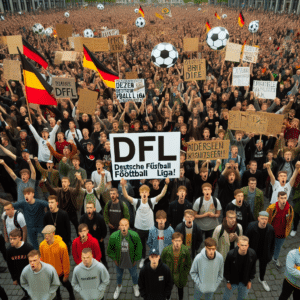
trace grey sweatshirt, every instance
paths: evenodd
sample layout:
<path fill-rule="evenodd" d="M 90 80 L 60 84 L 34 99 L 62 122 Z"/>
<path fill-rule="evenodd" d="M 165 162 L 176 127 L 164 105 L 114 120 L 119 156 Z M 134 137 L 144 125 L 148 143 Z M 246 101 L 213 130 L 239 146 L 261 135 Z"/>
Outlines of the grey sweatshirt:
<path fill-rule="evenodd" d="M 109 273 L 103 264 L 94 259 L 93 259 L 91 267 L 87 268 L 82 262 L 74 268 L 72 280 L 72 285 L 75 291 L 79 292 L 81 296 L 84 300 L 90 300 L 101 299 L 104 297 L 104 293 L 106 288 L 109 283 L 110 279 Z"/>
<path fill-rule="evenodd" d="M 45 263 L 41 261 L 42 267 L 40 271 L 36 272 L 32 271 L 31 266 L 27 265 L 23 270 L 21 274 L 20 281 L 21 286 L 27 291 L 32 300 L 51 300 L 55 298 L 57 289 L 60 285 L 60 281 L 56 271 L 52 265 Z"/>

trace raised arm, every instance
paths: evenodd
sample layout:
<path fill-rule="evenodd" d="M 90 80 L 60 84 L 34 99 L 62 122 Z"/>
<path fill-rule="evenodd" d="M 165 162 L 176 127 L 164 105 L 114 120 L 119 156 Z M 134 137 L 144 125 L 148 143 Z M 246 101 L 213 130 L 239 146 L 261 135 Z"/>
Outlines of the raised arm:
<path fill-rule="evenodd" d="M 13 154 L 10 150 L 6 149 L 3 145 L 0 144 L 0 150 L 1 148 L 4 153 L 15 161 L 16 161 L 16 157 L 17 158 L 15 154 Z"/>
<path fill-rule="evenodd" d="M 159 202 L 165 195 L 167 191 L 168 186 L 170 182 L 170 180 L 171 179 L 167 178 L 165 180 L 165 185 L 163 189 L 160 194 L 156 197 L 156 202 Z"/>
<path fill-rule="evenodd" d="M 14 181 L 15 181 L 17 177 L 16 175 L 10 167 L 6 165 L 6 164 L 2 158 L 0 161 L 1 166 L 2 164 L 3 166 L 8 173 Z"/>
<path fill-rule="evenodd" d="M 101 177 L 100 182 L 97 188 L 95 188 L 95 190 L 97 194 L 97 195 L 101 195 L 105 190 L 106 187 L 104 183 L 105 182 L 104 178 L 105 174 L 104 169 L 101 173 Z"/>
<path fill-rule="evenodd" d="M 31 173 L 31 179 L 36 180 L 36 172 L 34 167 L 31 161 L 31 159 L 28 159 L 27 162 L 29 165 Z"/>
<path fill-rule="evenodd" d="M 29 128 L 31 131 L 37 143 L 39 143 L 39 141 L 41 138 L 38 134 L 35 129 L 29 121 L 27 117 L 25 120 L 25 121 L 29 127 Z"/>
<path fill-rule="evenodd" d="M 132 204 L 133 204 L 133 197 L 131 197 L 129 196 L 125 187 L 126 185 L 124 178 L 122 178 L 120 182 L 120 183 L 122 187 L 122 192 L 124 197 Z"/>
<path fill-rule="evenodd" d="M 300 162 L 300 161 L 296 161 L 298 162 L 296 163 L 294 172 L 290 180 L 290 185 L 292 188 L 294 184 L 297 176 L 299 174 Z"/>
<path fill-rule="evenodd" d="M 267 162 L 269 163 L 266 163 L 267 171 L 270 178 L 270 181 L 273 186 L 275 183 L 275 177 L 271 169 L 271 162 Z M 295 173 L 294 171 L 294 173 L 293 176 Z"/>

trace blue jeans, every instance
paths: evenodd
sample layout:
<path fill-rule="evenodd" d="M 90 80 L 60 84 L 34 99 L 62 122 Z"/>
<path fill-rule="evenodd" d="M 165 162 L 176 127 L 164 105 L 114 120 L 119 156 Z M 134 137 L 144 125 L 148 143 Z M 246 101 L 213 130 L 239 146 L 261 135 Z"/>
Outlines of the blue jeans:
<path fill-rule="evenodd" d="M 136 265 L 129 269 L 128 269 L 132 278 L 133 284 L 134 285 L 138 284 L 138 276 L 137 271 L 137 267 Z M 122 284 L 122 280 L 124 269 L 120 268 L 117 266 L 116 265 L 117 277 L 117 284 L 120 285 Z"/>
<path fill-rule="evenodd" d="M 273 258 L 276 260 L 278 259 L 280 252 L 281 249 L 284 243 L 285 239 L 286 238 L 281 239 L 277 238 L 275 238 L 275 246 Z"/>
<path fill-rule="evenodd" d="M 226 285 L 225 291 L 223 296 L 223 300 L 229 300 L 232 295 L 233 291 L 236 289 L 238 289 L 238 295 L 237 300 L 242 300 L 246 299 L 247 295 L 248 295 L 249 291 L 245 285 L 243 283 L 239 282 L 239 284 L 233 284 L 231 285 L 232 289 L 230 290 L 229 290 Z"/>
<path fill-rule="evenodd" d="M 213 292 L 209 293 L 202 293 L 197 286 L 195 286 L 194 295 L 194 300 L 200 300 L 203 294 L 206 297 L 203 299 L 208 300 L 212 300 L 213 298 L 214 293 Z"/>
<path fill-rule="evenodd" d="M 35 250 L 39 250 L 38 235 L 38 233 L 41 233 L 43 229 L 43 227 L 27 227 L 27 229 L 28 237 L 31 243 Z"/>

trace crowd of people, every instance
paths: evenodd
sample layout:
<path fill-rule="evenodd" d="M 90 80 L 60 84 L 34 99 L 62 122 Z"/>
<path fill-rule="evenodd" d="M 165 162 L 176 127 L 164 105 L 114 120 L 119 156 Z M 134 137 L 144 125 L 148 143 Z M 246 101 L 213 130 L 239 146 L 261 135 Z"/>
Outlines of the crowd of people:
<path fill-rule="evenodd" d="M 158 7 L 144 6 L 146 28 L 136 28 L 134 22 L 137 17 L 132 7 L 118 6 L 108 7 L 101 11 L 89 7 L 69 10 L 70 18 L 65 18 L 62 11 L 48 11 L 7 16 L 1 23 L 2 36 L 19 34 L 47 58 L 49 65 L 47 70 L 35 64 L 44 79 L 51 85 L 53 76 L 75 78 L 77 91 L 87 89 L 98 92 L 97 107 L 93 115 L 78 112 L 78 99 L 57 99 L 57 106 L 43 105 L 27 106 L 24 82 L 5 79 L 3 67 L 0 67 L 0 180 L 3 191 L 1 197 L 3 232 L 0 236 L 0 250 L 6 262 L 14 285 L 20 285 L 24 293 L 23 299 L 42 300 L 61 299 L 60 285 L 64 286 L 69 294 L 69 299 L 75 299 L 74 290 L 84 299 L 104 299 L 110 280 L 109 258 L 114 262 L 117 276 L 117 284 L 113 296 L 117 300 L 122 290 L 123 270 L 128 269 L 132 279 L 134 296 L 149 300 L 161 300 L 170 299 L 173 286 L 177 287 L 179 300 L 187 299 L 184 290 L 190 275 L 194 283 L 194 299 L 212 299 L 220 284 L 225 281 L 223 300 L 230 299 L 234 290 L 238 290 L 238 300 L 246 299 L 256 275 L 256 261 L 260 262 L 258 280 L 266 292 L 272 291 L 265 278 L 267 266 L 270 262 L 285 276 L 279 300 L 287 299 L 293 294 L 294 300 L 300 299 L 300 249 L 289 249 L 284 268 L 278 257 L 288 235 L 295 238 L 300 218 L 300 96 L 299 17 L 294 15 L 280 15 L 251 10 L 242 11 L 247 24 L 253 20 L 259 20 L 259 32 L 252 36 L 246 26 L 239 28 L 237 20 L 239 12 L 235 9 L 217 8 L 219 15 L 226 12 L 227 18 L 219 20 L 212 14 L 213 6 L 203 5 L 199 12 L 196 7 L 171 7 L 172 17 L 165 16 L 164 21 L 155 17 Z M 95 53 L 96 57 L 108 68 L 125 78 L 125 73 L 135 71 L 145 80 L 146 96 L 141 103 L 130 101 L 123 103 L 117 99 L 115 91 L 104 83 L 98 73 L 82 67 L 81 55 L 75 62 L 54 63 L 55 52 L 59 50 L 72 50 L 68 40 L 35 35 L 30 28 L 35 23 L 41 23 L 45 28 L 63 22 L 72 23 L 74 33 L 82 35 L 84 29 L 93 29 L 95 37 L 101 37 L 101 28 L 127 29 L 126 50 L 118 55 L 107 53 Z M 180 173 L 179 178 L 125 180 L 115 180 L 112 175 L 110 135 L 116 133 L 171 132 L 181 132 Z M 224 60 L 224 52 L 213 51 L 205 43 L 206 30 L 205 23 L 209 17 L 210 27 L 223 26 L 230 32 L 230 42 L 260 46 L 257 64 L 235 63 Z M 258 111 L 285 115 L 281 130 L 276 137 L 228 129 L 229 110 Z M 187 161 L 185 157 L 189 141 L 230 139 L 229 159 Z M 150 56 L 153 46 L 163 41 L 172 43 L 178 50 L 179 58 L 176 64 L 168 69 L 157 68 L 151 61 Z M 183 75 L 183 60 L 200 56 L 206 60 L 206 80 L 185 82 Z M 257 98 L 252 89 L 254 80 L 278 81 L 275 100 Z M 251 66 L 250 86 L 240 87 L 231 86 L 233 66 Z M 183 48 L 183 37 L 200 37 L 199 53 L 184 53 Z M 2 44 L 0 51 L 0 63 L 5 59 L 19 59 L 17 55 L 10 55 L 6 45 Z M 8 299 L 5 289 L 0 286 L 0 299 Z M 70 278 L 70 254 L 76 265 Z M 77 237 L 71 241 L 71 226 L 74 226 Z M 44 236 L 43 242 L 39 242 L 39 234 Z M 107 236 L 109 241 L 106 248 L 104 240 Z"/>

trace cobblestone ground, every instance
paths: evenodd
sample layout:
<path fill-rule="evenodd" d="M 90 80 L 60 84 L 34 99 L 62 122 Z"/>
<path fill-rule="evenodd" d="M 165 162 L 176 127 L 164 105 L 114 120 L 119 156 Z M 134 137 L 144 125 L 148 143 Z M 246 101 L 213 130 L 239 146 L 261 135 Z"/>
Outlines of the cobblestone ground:
<path fill-rule="evenodd" d="M 251 300 L 258 299 L 271 300 L 278 299 L 281 292 L 284 275 L 286 255 L 292 249 L 299 248 L 300 244 L 300 230 L 295 237 L 288 237 L 283 246 L 279 257 L 282 267 L 280 271 L 277 270 L 273 262 L 270 262 L 267 268 L 265 279 L 271 288 L 271 292 L 266 292 L 262 286 L 258 281 L 257 277 L 259 273 L 258 262 L 257 265 L 257 270 L 256 277 L 252 283 L 252 287 L 247 298 Z M 23 296 L 23 290 L 18 286 L 14 286 L 8 270 L 5 272 L 0 274 L 0 281 L 1 285 L 5 290 L 8 296 L 9 300 L 20 300 Z M 124 273 L 122 286 L 123 286 L 119 299 L 121 300 L 128 299 L 142 299 L 141 297 L 137 298 L 133 295 L 132 282 L 129 272 L 126 270 Z M 109 300 L 113 299 L 113 294 L 117 285 L 116 280 L 116 272 L 113 261 L 109 258 L 108 259 L 110 277 L 110 283 L 105 294 L 105 300 Z M 190 277 L 187 285 L 184 289 L 184 299 L 193 300 L 194 288 L 193 282 Z M 221 300 L 225 289 L 225 282 L 223 281 L 214 295 L 214 300 Z M 69 295 L 67 291 L 64 287 L 61 287 L 61 294 L 63 299 L 69 299 Z M 177 288 L 174 286 L 171 297 L 171 300 L 178 299 Z M 71 280 L 75 263 L 71 254 L 70 258 L 71 262 L 71 271 L 69 279 Z M 0 267 L 6 267 L 6 263 L 0 253 Z M 76 236 L 74 226 L 71 223 L 72 235 L 73 240 Z M 269 200 L 265 198 L 265 210 L 269 204 Z M 237 292 L 235 291 L 231 299 L 237 299 Z M 105 245 L 107 250 L 108 239 L 108 235 L 105 240 Z M 83 299 L 76 293 L 76 300 Z M 0 230 L 3 230 L 3 225 L 1 221 Z M 42 236 L 39 236 L 40 242 L 42 241 Z M 200 250 L 204 247 L 203 243 Z M 147 253 L 150 251 L 147 248 Z"/>

